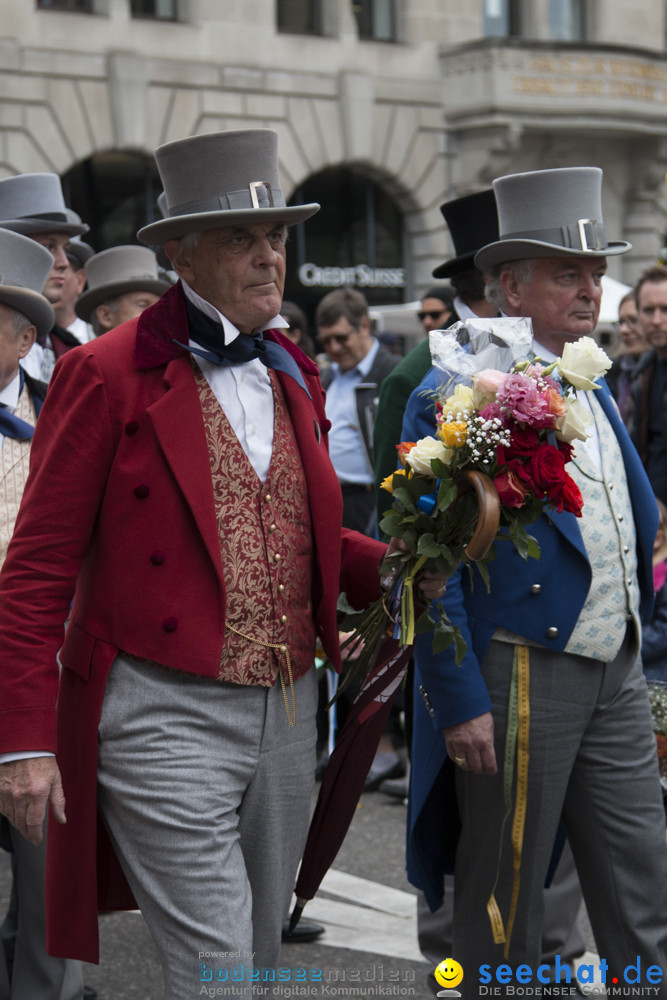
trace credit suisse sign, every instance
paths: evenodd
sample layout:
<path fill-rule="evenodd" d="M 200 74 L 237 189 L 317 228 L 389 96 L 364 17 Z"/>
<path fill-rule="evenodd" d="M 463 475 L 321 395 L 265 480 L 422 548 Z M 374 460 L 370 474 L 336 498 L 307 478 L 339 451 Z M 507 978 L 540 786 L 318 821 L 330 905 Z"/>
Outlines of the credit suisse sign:
<path fill-rule="evenodd" d="M 327 266 L 320 266 L 313 263 L 305 263 L 298 269 L 298 277 L 301 284 L 306 287 L 336 288 L 346 286 L 355 286 L 361 288 L 401 288 L 406 286 L 405 268 L 373 268 L 366 264 L 359 264 L 347 267 Z"/>

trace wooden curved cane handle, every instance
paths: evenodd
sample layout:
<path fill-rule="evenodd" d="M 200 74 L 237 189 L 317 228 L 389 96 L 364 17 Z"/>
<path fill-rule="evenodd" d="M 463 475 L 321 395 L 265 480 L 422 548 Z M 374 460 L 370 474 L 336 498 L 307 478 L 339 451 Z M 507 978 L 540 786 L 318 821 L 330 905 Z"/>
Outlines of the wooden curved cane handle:
<path fill-rule="evenodd" d="M 461 478 L 474 490 L 477 501 L 479 513 L 477 524 L 472 537 L 466 548 L 467 556 L 472 560 L 482 559 L 488 552 L 495 538 L 498 529 L 500 518 L 500 503 L 497 491 L 491 479 L 486 475 L 477 471 L 466 471 L 461 474 Z"/>

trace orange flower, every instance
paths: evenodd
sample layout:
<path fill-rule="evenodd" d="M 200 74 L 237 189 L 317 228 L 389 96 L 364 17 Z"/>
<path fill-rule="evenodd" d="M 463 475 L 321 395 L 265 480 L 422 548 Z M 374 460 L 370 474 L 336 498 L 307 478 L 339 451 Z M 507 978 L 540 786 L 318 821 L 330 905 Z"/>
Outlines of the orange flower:
<path fill-rule="evenodd" d="M 402 442 L 396 446 L 400 462 L 404 467 L 406 464 L 406 458 L 409 453 L 415 445 L 415 442 Z"/>

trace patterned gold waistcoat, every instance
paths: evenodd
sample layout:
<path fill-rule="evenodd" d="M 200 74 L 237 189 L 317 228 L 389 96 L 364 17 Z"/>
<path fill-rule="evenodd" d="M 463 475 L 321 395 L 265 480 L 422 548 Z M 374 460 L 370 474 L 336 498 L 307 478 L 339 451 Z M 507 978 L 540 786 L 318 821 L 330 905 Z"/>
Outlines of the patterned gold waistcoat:
<path fill-rule="evenodd" d="M 239 684 L 271 686 L 277 681 L 279 665 L 287 682 L 286 660 L 278 648 L 285 645 L 289 651 L 293 679 L 298 679 L 314 664 L 315 632 L 311 599 L 312 563 L 312 534 L 306 482 L 295 437 L 279 383 L 271 371 L 274 400 L 274 436 L 271 462 L 266 482 L 261 482 L 202 373 L 195 367 L 195 376 L 203 414 L 209 454 L 227 600 L 226 621 L 235 631 L 227 630 L 222 650 L 219 679 Z"/>
<path fill-rule="evenodd" d="M 4 561 L 13 530 L 28 474 L 31 440 L 18 440 L 5 436 L 0 452 L 0 567 Z M 14 414 L 33 427 L 36 422 L 36 415 L 29 391 L 24 387 Z"/>

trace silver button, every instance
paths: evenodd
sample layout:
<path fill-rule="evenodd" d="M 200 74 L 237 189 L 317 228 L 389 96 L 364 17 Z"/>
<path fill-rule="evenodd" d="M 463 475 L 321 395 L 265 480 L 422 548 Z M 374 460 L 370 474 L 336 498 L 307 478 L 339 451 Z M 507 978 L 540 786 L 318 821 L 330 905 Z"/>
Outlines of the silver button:
<path fill-rule="evenodd" d="M 623 552 L 626 554 L 628 554 L 630 550 L 630 547 L 626 545 L 625 547 L 624 545 Z"/>
<path fill-rule="evenodd" d="M 541 584 L 537 583 L 534 584 L 530 586 L 530 593 L 536 595 L 541 593 Z"/>
<path fill-rule="evenodd" d="M 554 639 L 558 637 L 559 633 L 559 628 L 551 626 L 546 631 L 546 637 L 550 639 Z"/>
<path fill-rule="evenodd" d="M 619 522 L 623 522 L 624 518 L 623 515 L 619 515 L 618 518 Z"/>

